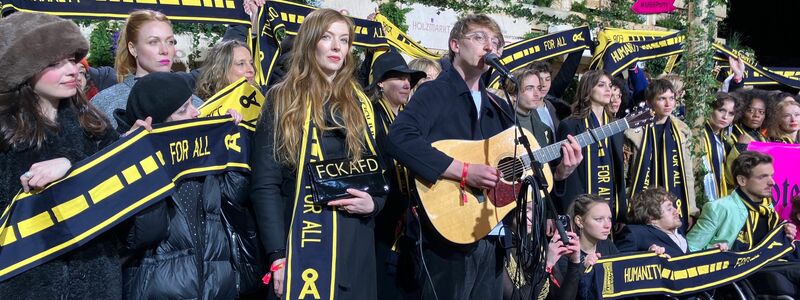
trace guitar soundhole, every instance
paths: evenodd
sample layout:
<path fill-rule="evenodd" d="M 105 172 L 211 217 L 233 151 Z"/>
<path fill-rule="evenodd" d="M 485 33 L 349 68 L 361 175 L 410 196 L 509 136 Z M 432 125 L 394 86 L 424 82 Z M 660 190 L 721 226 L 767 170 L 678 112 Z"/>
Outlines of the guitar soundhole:
<path fill-rule="evenodd" d="M 520 180 L 522 176 L 524 171 L 524 167 L 523 163 L 520 159 L 511 157 L 505 157 L 500 160 L 497 167 L 503 175 L 503 180 L 510 182 Z"/>

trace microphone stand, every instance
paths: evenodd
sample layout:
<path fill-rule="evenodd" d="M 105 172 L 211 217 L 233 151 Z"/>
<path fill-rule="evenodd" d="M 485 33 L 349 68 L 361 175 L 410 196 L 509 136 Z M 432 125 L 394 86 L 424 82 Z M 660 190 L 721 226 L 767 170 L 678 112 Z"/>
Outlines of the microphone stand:
<path fill-rule="evenodd" d="M 511 76 L 507 79 L 512 81 L 517 88 L 517 100 L 511 103 L 506 80 L 501 79 L 502 90 L 513 110 L 514 117 L 514 123 L 517 127 L 515 143 L 521 144 L 527 153 L 530 160 L 530 167 L 532 174 L 521 179 L 521 187 L 517 199 L 517 206 L 520 210 L 517 230 L 520 237 L 520 242 L 517 248 L 518 263 L 522 271 L 527 266 L 531 266 L 535 263 L 537 264 L 531 277 L 531 299 L 537 299 L 534 289 L 543 279 L 547 280 L 545 275 L 545 264 L 532 260 L 546 257 L 546 249 L 543 254 L 539 252 L 548 244 L 546 237 L 545 228 L 542 224 L 545 210 L 549 210 L 554 218 L 558 215 L 553 201 L 548 191 L 549 186 L 545 177 L 542 164 L 535 159 L 528 137 L 522 129 L 517 116 L 517 110 L 521 94 L 522 88 L 517 78 Z M 534 207 L 539 207 L 538 214 L 534 215 L 531 221 L 533 238 L 531 242 L 538 242 L 541 246 L 531 245 L 533 249 L 528 249 L 527 240 L 528 233 L 527 228 L 528 223 L 527 212 L 527 196 L 528 188 L 533 189 L 533 201 Z M 557 230 L 564 245 L 569 245 L 569 240 L 565 228 L 560 222 L 554 221 Z M 544 194 L 544 208 L 538 205 L 542 199 Z M 516 173 L 517 168 L 514 164 L 511 171 Z M 517 158 L 515 146 L 514 158 Z M 528 253 L 533 254 L 528 257 Z"/>

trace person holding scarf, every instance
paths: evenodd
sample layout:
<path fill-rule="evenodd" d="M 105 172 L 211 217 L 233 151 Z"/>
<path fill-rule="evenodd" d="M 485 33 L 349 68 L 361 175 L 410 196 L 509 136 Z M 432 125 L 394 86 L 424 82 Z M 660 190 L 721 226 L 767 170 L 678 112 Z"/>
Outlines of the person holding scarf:
<path fill-rule="evenodd" d="M 186 178 L 176 183 L 175 193 L 130 218 L 124 226 L 123 252 L 125 256 L 124 273 L 124 297 L 129 299 L 234 299 L 238 294 L 238 273 L 244 270 L 234 270 L 234 249 L 228 241 L 232 238 L 225 228 L 231 226 L 223 215 L 223 208 L 229 205 L 245 206 L 248 181 L 247 175 L 237 172 L 226 172 L 221 174 Z M 133 86 L 125 109 L 118 109 L 113 113 L 119 124 L 117 129 L 119 133 L 131 132 L 142 125 L 150 131 L 150 125 L 194 119 L 201 113 L 192 104 L 192 90 L 182 77 L 176 73 L 157 72 L 141 77 Z M 227 112 L 232 115 L 235 123 L 241 121 L 241 115 L 232 109 Z"/>
<path fill-rule="evenodd" d="M 410 265 L 406 260 L 411 258 L 404 251 L 414 249 L 410 246 L 410 242 L 403 233 L 404 218 L 409 207 L 411 190 L 414 186 L 413 177 L 410 177 L 406 168 L 387 156 L 384 162 L 390 185 L 390 189 L 384 209 L 375 217 L 375 240 L 378 292 L 382 299 L 402 299 L 403 289 L 409 288 L 411 272 L 406 269 L 398 270 L 398 267 L 405 267 Z M 376 118 L 381 121 L 384 131 L 377 134 L 382 138 L 388 135 L 388 129 L 407 103 L 411 92 L 417 84 L 427 76 L 425 72 L 410 69 L 400 53 L 395 51 L 389 51 L 380 55 L 372 65 L 372 84 L 366 88 L 366 94 L 370 96 L 375 108 Z"/>
<path fill-rule="evenodd" d="M 767 134 L 770 141 L 791 144 L 795 144 L 800 143 L 800 104 L 791 97 L 782 100 L 777 104 L 772 115 L 768 121 L 768 125 Z"/>
<path fill-rule="evenodd" d="M 630 186 L 629 194 L 631 198 L 651 186 L 661 186 L 677 197 L 676 203 L 683 224 L 680 230 L 683 234 L 691 225 L 690 217 L 698 212 L 695 203 L 693 166 L 688 147 L 688 140 L 691 136 L 691 132 L 687 125 L 677 118 L 673 117 L 672 113 L 676 106 L 676 100 L 672 85 L 669 81 L 662 79 L 657 79 L 650 84 L 645 92 L 646 102 L 655 113 L 655 123 L 642 128 L 628 129 L 625 133 L 626 142 L 625 147 L 631 153 L 628 171 L 628 178 Z"/>
<path fill-rule="evenodd" d="M 784 233 L 789 240 L 793 240 L 797 232 L 795 224 L 782 221 L 773 207 L 772 194 L 775 183 L 773 178 L 774 170 L 772 157 L 763 153 L 751 151 L 743 151 L 731 165 L 737 188 L 728 196 L 705 204 L 695 226 L 687 234 L 689 251 L 698 251 L 715 247 L 723 250 L 746 251 L 753 248 L 765 238 L 770 231 L 783 226 Z M 782 263 L 774 263 L 766 266 L 748 279 L 753 285 L 758 295 L 787 295 L 798 298 L 800 271 L 797 267 L 797 263 L 786 265 Z"/>
<path fill-rule="evenodd" d="M 374 217 L 383 207 L 385 199 L 354 189 L 347 189 L 349 197 L 322 204 L 313 203 L 313 192 L 310 186 L 309 164 L 318 161 L 345 159 L 357 160 L 377 154 L 374 138 L 377 131 L 383 130 L 380 121 L 376 120 L 372 105 L 355 80 L 356 62 L 351 52 L 354 36 L 354 26 L 351 19 L 332 9 L 317 9 L 306 16 L 295 38 L 288 71 L 284 80 L 269 90 L 254 139 L 250 196 L 253 203 L 260 234 L 271 265 L 269 279 L 276 295 L 288 299 L 306 298 L 343 299 L 377 299 L 374 235 Z"/>
<path fill-rule="evenodd" d="M 737 106 L 737 101 L 730 93 L 718 92 L 715 101 L 711 104 L 712 112 L 711 116 L 704 126 L 703 135 L 703 143 L 706 156 L 702 157 L 702 162 L 708 169 L 709 173 L 704 181 L 706 184 L 705 192 L 708 200 L 712 201 L 728 195 L 728 180 L 725 178 L 730 175 L 725 173 L 726 159 L 727 155 L 731 147 L 729 127 L 732 123 Z"/>
<path fill-rule="evenodd" d="M 623 135 L 613 135 L 582 149 L 582 155 L 583 159 L 578 166 L 577 170 L 569 175 L 565 180 L 555 182 L 552 194 L 559 213 L 564 213 L 578 195 L 585 194 L 599 195 L 608 202 L 611 208 L 614 223 L 624 222 L 627 211 L 623 165 Z M 578 135 L 590 129 L 597 128 L 612 121 L 613 117 L 606 110 L 607 105 L 611 102 L 612 92 L 612 77 L 607 72 L 600 70 L 592 70 L 587 72 L 582 76 L 578 86 L 573 107 L 573 114 L 561 122 L 558 128 L 556 141 L 563 140 L 569 135 Z"/>
<path fill-rule="evenodd" d="M 0 171 L 0 210 L 6 210 L 15 196 L 23 192 L 37 192 L 66 175 L 76 164 L 116 141 L 118 137 L 102 113 L 91 105 L 83 93 L 78 92 L 78 64 L 89 50 L 89 45 L 75 23 L 49 14 L 16 12 L 0 20 L 1 39 L 0 44 L 0 69 L 4 70 L 0 75 Z M 110 232 L 96 237 L 70 252 L 62 254 L 0 283 L 0 299 L 122 299 L 122 275 L 117 248 L 117 238 Z"/>

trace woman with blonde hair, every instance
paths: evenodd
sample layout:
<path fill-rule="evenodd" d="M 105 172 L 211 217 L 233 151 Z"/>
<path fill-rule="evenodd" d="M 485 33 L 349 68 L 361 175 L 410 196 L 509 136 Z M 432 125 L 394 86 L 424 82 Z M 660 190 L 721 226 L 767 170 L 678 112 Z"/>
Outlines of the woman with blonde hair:
<path fill-rule="evenodd" d="M 203 71 L 198 80 L 195 93 L 200 98 L 206 100 L 227 86 L 244 77 L 251 85 L 254 84 L 255 72 L 253 57 L 249 48 L 245 43 L 237 40 L 230 40 L 221 42 L 210 49 L 204 62 L 201 68 Z"/>
<path fill-rule="evenodd" d="M 251 165 L 253 169 L 250 197 L 253 203 L 263 243 L 271 265 L 269 274 L 275 294 L 280 297 L 293 298 L 309 295 L 312 284 L 315 298 L 377 299 L 373 218 L 384 206 L 384 198 L 375 193 L 348 188 L 346 197 L 325 203 L 314 195 L 315 189 L 311 187 L 310 162 L 322 164 L 341 159 L 355 162 L 370 159 L 376 154 L 374 140 L 375 132 L 382 130 L 381 123 L 376 121 L 372 105 L 355 81 L 355 61 L 351 53 L 355 30 L 352 20 L 331 9 L 319 9 L 307 15 L 296 36 L 285 80 L 268 90 L 266 103 L 256 132 Z"/>
<path fill-rule="evenodd" d="M 137 10 L 130 13 L 120 33 L 115 60 L 115 68 L 117 72 L 117 79 L 119 83 L 104 90 L 96 95 L 92 100 L 92 104 L 103 112 L 110 120 L 113 127 L 117 127 L 116 121 L 113 117 L 114 110 L 125 108 L 131 89 L 137 78 L 156 72 L 170 72 L 174 61 L 176 40 L 169 19 L 161 12 L 150 10 Z M 193 104 L 198 107 L 203 102 L 194 96 Z M 179 73 L 186 76 L 187 81 L 191 81 L 188 73 Z"/>
<path fill-rule="evenodd" d="M 422 71 L 426 73 L 426 77 L 423 78 L 417 83 L 420 84 L 437 78 L 442 69 L 441 65 L 436 61 L 427 58 L 422 57 L 411 60 L 408 64 L 409 69 Z"/>
<path fill-rule="evenodd" d="M 775 107 L 774 112 L 768 121 L 767 135 L 770 140 L 778 142 L 793 144 L 800 143 L 800 104 L 791 97 L 783 100 L 776 104 Z"/>

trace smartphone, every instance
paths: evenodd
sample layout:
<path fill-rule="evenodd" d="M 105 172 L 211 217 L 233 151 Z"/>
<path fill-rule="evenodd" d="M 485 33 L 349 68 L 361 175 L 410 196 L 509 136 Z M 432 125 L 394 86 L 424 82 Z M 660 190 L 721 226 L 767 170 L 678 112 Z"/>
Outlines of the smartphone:
<path fill-rule="evenodd" d="M 560 223 L 562 225 L 566 232 L 569 232 L 573 230 L 571 230 L 571 226 L 570 217 L 567 215 L 558 215 L 556 221 Z"/>

